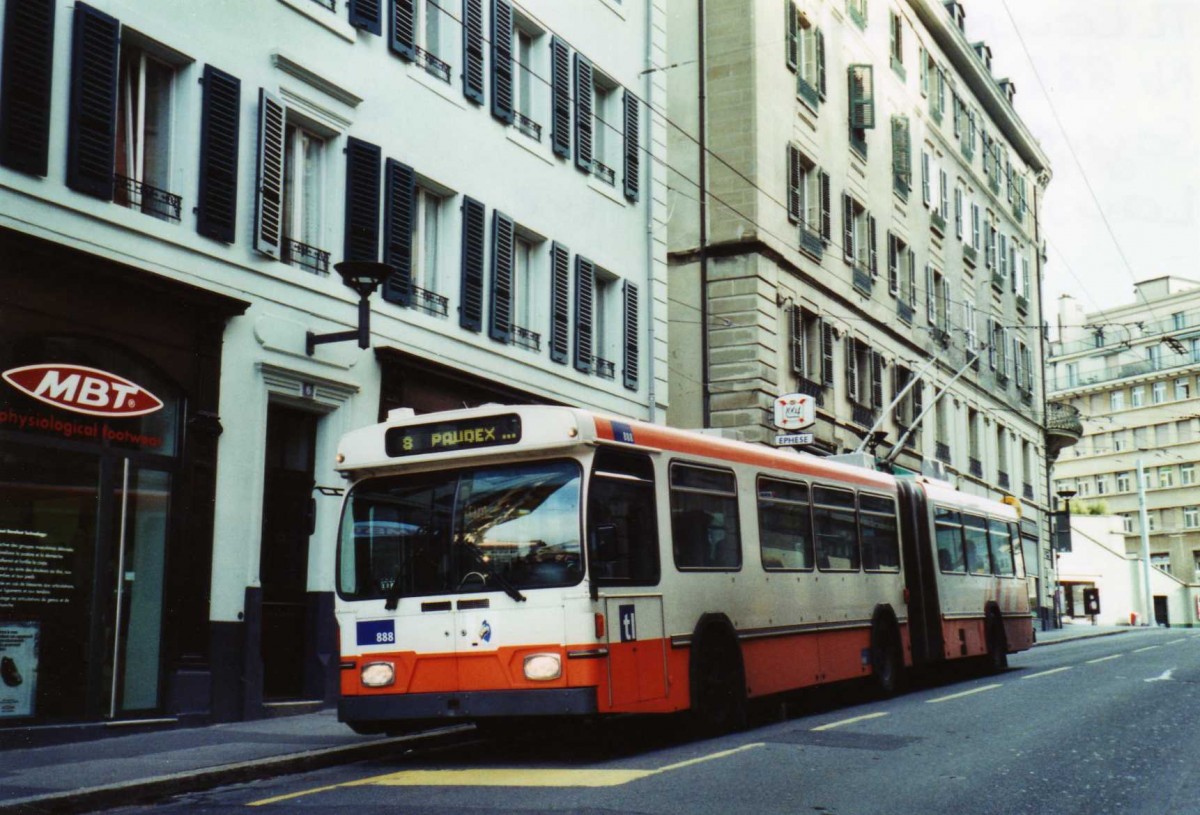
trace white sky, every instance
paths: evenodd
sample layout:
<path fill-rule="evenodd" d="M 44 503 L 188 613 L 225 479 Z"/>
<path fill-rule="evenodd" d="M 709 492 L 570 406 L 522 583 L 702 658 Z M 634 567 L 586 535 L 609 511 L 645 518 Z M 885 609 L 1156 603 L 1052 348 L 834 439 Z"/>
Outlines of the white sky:
<path fill-rule="evenodd" d="M 1060 294 L 1072 294 L 1088 312 L 1134 302 L 1133 282 L 1171 274 L 1200 280 L 1200 209 L 1195 202 L 1200 183 L 1200 156 L 1196 135 L 1200 130 L 1200 0 L 963 0 L 968 41 L 985 40 L 993 50 L 993 75 L 1016 81 L 1015 108 L 1050 159 L 1053 177 L 1046 196 L 1043 223 L 1049 258 L 1043 290 L 1046 320 L 1053 326 Z"/>

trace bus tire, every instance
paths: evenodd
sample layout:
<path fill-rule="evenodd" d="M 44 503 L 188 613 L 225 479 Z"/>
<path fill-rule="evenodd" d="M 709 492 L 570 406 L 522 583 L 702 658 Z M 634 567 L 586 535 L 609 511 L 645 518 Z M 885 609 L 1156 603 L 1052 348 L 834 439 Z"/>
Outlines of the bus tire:
<path fill-rule="evenodd" d="M 877 615 L 872 627 L 872 635 L 870 656 L 874 683 L 883 697 L 892 697 L 902 688 L 904 676 L 904 668 L 900 636 L 895 622 L 887 613 Z"/>
<path fill-rule="evenodd" d="M 745 727 L 747 720 L 747 703 L 743 665 L 736 637 L 728 626 L 709 625 L 694 641 L 690 670 L 691 717 L 694 729 L 700 736 L 709 736 L 735 731 Z"/>
<path fill-rule="evenodd" d="M 1007 639 L 1002 617 L 998 611 L 993 610 L 988 613 L 986 634 L 987 646 L 987 667 L 990 673 L 998 673 L 1008 668 Z"/>

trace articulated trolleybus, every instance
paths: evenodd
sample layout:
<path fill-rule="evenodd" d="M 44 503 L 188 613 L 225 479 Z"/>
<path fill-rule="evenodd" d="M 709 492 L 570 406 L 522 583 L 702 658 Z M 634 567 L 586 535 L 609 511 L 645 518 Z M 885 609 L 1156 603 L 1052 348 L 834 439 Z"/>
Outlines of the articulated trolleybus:
<path fill-rule="evenodd" d="M 341 683 L 340 719 L 362 733 L 396 730 L 413 721 L 691 712 L 712 731 L 739 725 L 749 698 L 868 675 L 891 693 L 907 668 L 978 656 L 998 669 L 1033 640 L 1016 510 L 923 478 L 904 478 L 771 448 L 558 406 L 485 407 L 418 416 L 394 410 L 385 423 L 350 432 L 341 440 L 337 467 L 351 479 L 340 526 L 336 571 Z"/>

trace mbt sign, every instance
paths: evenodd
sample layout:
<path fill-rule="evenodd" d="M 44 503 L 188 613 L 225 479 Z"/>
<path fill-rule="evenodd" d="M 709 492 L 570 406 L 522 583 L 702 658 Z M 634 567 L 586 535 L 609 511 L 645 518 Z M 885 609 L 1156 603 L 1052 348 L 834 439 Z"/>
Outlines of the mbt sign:
<path fill-rule="evenodd" d="M 40 364 L 14 368 L 0 374 L 12 386 L 40 401 L 66 410 L 89 415 L 116 418 L 141 416 L 160 410 L 164 404 L 159 398 L 141 386 L 115 374 L 87 367 L 62 364 Z"/>

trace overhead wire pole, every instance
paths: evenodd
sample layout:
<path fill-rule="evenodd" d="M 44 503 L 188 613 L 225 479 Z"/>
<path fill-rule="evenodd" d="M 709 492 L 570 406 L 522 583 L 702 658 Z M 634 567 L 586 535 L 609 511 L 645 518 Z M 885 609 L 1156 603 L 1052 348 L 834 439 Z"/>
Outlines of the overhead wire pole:
<path fill-rule="evenodd" d="M 924 407 L 921 413 L 913 420 L 912 424 L 897 441 L 893 449 L 883 461 L 884 465 L 890 465 L 903 449 L 903 444 L 919 425 L 921 421 L 947 391 L 966 371 L 979 357 L 978 350 L 968 348 L 968 359 L 948 382 L 933 396 L 928 405 Z"/>
<path fill-rule="evenodd" d="M 1151 590 L 1151 571 L 1148 522 L 1148 515 L 1146 503 L 1145 476 L 1142 456 L 1136 459 L 1138 506 L 1139 514 L 1141 554 L 1143 562 L 1143 587 L 1145 603 L 1145 618 L 1142 625 L 1154 625 L 1153 601 Z"/>
<path fill-rule="evenodd" d="M 916 384 L 920 381 L 922 376 L 933 366 L 939 361 L 934 355 L 920 370 L 916 371 L 902 390 L 895 395 L 892 401 L 881 413 L 879 417 L 867 432 L 854 452 L 856 454 L 862 453 L 875 433 L 900 402 Z"/>

